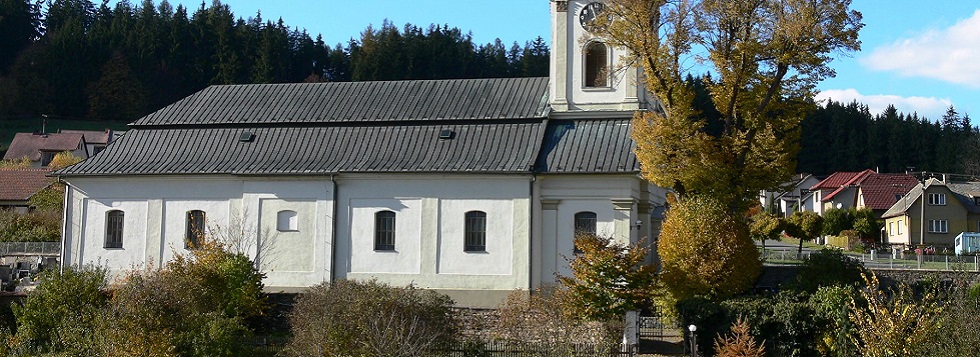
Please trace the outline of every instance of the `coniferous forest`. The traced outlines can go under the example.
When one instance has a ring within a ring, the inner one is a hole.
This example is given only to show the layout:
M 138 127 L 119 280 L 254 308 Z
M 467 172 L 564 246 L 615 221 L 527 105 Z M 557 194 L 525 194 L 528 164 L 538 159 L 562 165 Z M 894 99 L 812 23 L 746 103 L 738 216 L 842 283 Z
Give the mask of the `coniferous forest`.
M 244 17 L 232 13 L 229 6 L 217 1 L 194 9 L 146 0 L 136 4 L 123 0 L 112 6 L 105 0 L 98 4 L 88 0 L 0 0 L 0 101 L 0 120 L 25 120 L 44 116 L 129 122 L 213 84 L 271 83 L 547 76 L 550 51 L 543 37 L 507 46 L 499 40 L 486 44 L 475 44 L 470 34 L 449 25 L 418 26 L 407 24 L 401 28 L 387 21 L 378 28 L 368 27 L 346 44 L 332 45 L 298 27 L 289 26 L 281 19 L 263 19 L 260 12 Z M 922 171 L 979 174 L 980 138 L 966 113 L 958 113 L 952 106 L 942 118 L 928 118 L 891 109 L 872 114 L 863 103 L 818 103 L 802 123 L 798 171 L 821 175 L 839 171 L 877 169 L 883 172 Z M 714 113 L 704 112 L 709 121 Z

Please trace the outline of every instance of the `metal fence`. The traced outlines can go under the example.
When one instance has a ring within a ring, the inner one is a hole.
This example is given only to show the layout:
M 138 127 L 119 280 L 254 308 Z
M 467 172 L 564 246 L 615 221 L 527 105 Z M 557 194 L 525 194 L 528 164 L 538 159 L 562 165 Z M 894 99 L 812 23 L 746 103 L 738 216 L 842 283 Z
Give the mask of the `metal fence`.
M 0 242 L 0 255 L 59 255 L 61 251 L 61 242 Z
M 537 343 L 524 343 L 517 345 L 504 342 L 498 342 L 468 341 L 457 345 L 445 352 L 436 352 L 432 355 L 438 355 L 454 357 L 532 357 L 559 356 L 582 357 L 632 357 L 637 355 L 637 346 L 631 345 L 620 345 L 615 347 L 587 344 L 559 344 Z
M 970 255 L 961 256 L 941 254 L 917 254 L 906 252 L 889 250 L 884 252 L 874 251 L 867 253 L 861 253 L 845 252 L 845 255 L 863 263 L 866 267 L 911 270 L 975 271 L 980 273 L 980 256 Z M 800 255 L 796 249 L 760 249 L 760 256 L 766 264 L 797 264 L 810 256 L 813 250 L 806 250 Z

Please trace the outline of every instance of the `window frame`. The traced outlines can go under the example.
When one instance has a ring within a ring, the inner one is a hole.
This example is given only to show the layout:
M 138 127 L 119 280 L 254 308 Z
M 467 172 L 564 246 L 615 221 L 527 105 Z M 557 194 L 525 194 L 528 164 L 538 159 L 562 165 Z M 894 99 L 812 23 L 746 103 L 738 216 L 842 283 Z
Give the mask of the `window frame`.
M 609 59 L 610 55 L 610 48 L 605 42 L 593 40 L 587 43 L 583 47 L 582 55 L 583 57 L 582 87 L 585 89 L 606 89 L 611 87 L 610 72 L 611 64 Z M 593 50 L 598 50 L 601 49 L 601 53 L 593 54 Z
M 903 220 L 898 220 L 897 225 L 897 235 L 901 235 L 904 234 L 903 227 L 904 224 Z
M 935 206 L 945 206 L 947 201 L 946 200 L 946 193 L 928 193 L 928 204 Z
M 388 210 L 384 210 L 375 212 L 374 241 L 374 251 L 395 251 L 396 239 L 397 215 L 395 212 Z
M 105 235 L 103 248 L 108 249 L 123 249 L 123 239 L 125 216 L 125 212 L 121 210 L 115 209 L 106 212 L 105 227 Z
M 486 245 L 486 238 L 487 216 L 486 212 L 475 210 L 464 213 L 464 252 L 472 253 L 487 252 Z
M 936 233 L 943 234 L 948 233 L 948 220 L 942 219 L 938 219 L 934 220 L 929 220 L 929 227 L 928 233 Z
M 590 211 L 581 211 L 574 214 L 573 219 L 574 229 L 574 233 L 573 237 L 577 238 L 580 233 L 590 234 L 594 236 L 597 235 L 597 213 Z M 573 254 L 580 254 L 584 252 L 575 244 L 573 239 Z
M 185 235 L 184 237 L 185 249 L 193 249 L 195 248 L 204 241 L 206 230 L 207 215 L 205 211 L 196 209 L 187 211 L 185 215 Z M 197 217 L 199 214 L 200 218 Z

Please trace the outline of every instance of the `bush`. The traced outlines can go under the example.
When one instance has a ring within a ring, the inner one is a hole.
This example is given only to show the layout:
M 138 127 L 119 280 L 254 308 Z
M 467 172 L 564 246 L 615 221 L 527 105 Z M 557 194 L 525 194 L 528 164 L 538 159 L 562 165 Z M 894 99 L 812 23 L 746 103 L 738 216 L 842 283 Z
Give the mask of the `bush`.
M 11 306 L 17 322 L 16 334 L 11 342 L 13 354 L 33 355 L 54 351 L 63 351 L 73 349 L 79 341 L 92 337 L 92 332 L 100 315 L 109 302 L 109 296 L 105 293 L 107 285 L 107 270 L 93 265 L 80 268 L 67 267 L 61 271 L 51 269 L 40 274 L 37 288 L 30 292 L 24 304 Z
M 750 328 L 749 324 L 743 319 L 740 319 L 732 326 L 730 335 L 723 337 L 719 335 L 715 340 L 714 348 L 717 352 L 716 357 L 760 357 L 765 356 L 765 347 L 757 343 L 749 332 Z
M 657 267 L 645 263 L 649 250 L 644 244 L 627 245 L 615 243 L 612 239 L 586 233 L 578 233 L 575 238 L 575 246 L 582 250 L 569 263 L 573 277 L 559 277 L 559 281 L 563 287 L 562 292 L 566 293 L 566 302 L 571 314 L 587 319 L 598 321 L 619 318 L 627 311 L 638 310 L 644 306 L 648 306 L 659 290 Z
M 587 320 L 574 313 L 574 309 L 568 309 L 567 291 L 561 288 L 555 290 L 538 290 L 530 294 L 525 291 L 517 290 L 511 293 L 498 310 L 499 318 L 495 327 L 493 337 L 513 346 L 548 346 L 554 349 L 580 344 L 605 347 L 609 349 L 616 348 L 622 337 L 623 327 L 621 316 L 601 321 Z M 551 355 L 564 355 L 569 351 L 553 350 Z
M 719 201 L 705 196 L 692 196 L 672 206 L 663 225 L 658 247 L 663 266 L 661 280 L 674 298 L 680 300 L 696 296 L 717 297 L 722 298 L 746 291 L 753 286 L 761 270 L 761 263 L 758 252 L 749 236 L 748 229 L 742 220 L 734 218 Z
M 403 288 L 394 287 L 375 281 L 362 282 L 342 280 L 329 284 L 322 284 L 314 287 L 299 297 L 290 316 L 294 338 L 285 351 L 286 355 L 301 356 L 415 356 L 424 355 L 429 351 L 448 348 L 453 345 L 458 332 L 457 324 L 451 313 L 452 300 L 447 296 L 428 290 L 422 290 L 411 286 Z
M 15 309 L 18 324 L 16 334 L 11 338 L 10 355 L 34 355 L 46 353 L 73 356 L 237 356 L 250 354 L 250 344 L 245 341 L 251 334 L 244 320 L 262 313 L 264 306 L 261 281 L 262 277 L 247 257 L 224 251 L 221 245 L 207 242 L 186 256 L 180 255 L 160 270 L 132 271 L 112 287 L 111 297 L 106 292 L 105 269 L 88 267 L 81 270 L 66 268 L 63 274 L 53 271 L 43 273 L 37 289 L 31 293 L 23 306 Z
M 113 303 L 101 333 L 112 337 L 95 343 L 98 349 L 107 355 L 128 355 L 235 356 L 249 353 L 249 346 L 242 341 L 252 335 L 245 321 L 262 313 L 265 306 L 261 280 L 263 276 L 248 258 L 240 254 L 227 252 L 219 245 L 208 239 L 187 255 L 178 255 L 161 270 L 154 272 L 134 272 L 127 276 L 114 292 Z
M 801 264 L 794 282 L 790 284 L 788 288 L 811 293 L 816 292 L 819 287 L 828 286 L 858 286 L 862 281 L 862 275 L 865 271 L 862 263 L 845 255 L 840 249 L 825 248 L 810 254 Z

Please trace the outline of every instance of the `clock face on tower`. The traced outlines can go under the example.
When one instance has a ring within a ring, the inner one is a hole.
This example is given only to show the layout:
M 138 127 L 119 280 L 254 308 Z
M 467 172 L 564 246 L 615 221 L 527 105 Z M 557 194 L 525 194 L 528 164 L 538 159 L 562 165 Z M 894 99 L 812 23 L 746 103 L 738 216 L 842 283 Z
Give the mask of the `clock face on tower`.
M 599 2 L 591 2 L 584 7 L 581 11 L 579 15 L 580 25 L 581 23 L 582 27 L 588 30 L 592 28 L 592 22 L 603 12 L 605 5 Z

